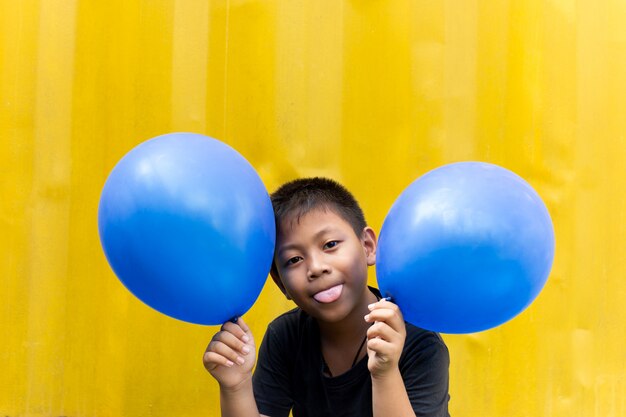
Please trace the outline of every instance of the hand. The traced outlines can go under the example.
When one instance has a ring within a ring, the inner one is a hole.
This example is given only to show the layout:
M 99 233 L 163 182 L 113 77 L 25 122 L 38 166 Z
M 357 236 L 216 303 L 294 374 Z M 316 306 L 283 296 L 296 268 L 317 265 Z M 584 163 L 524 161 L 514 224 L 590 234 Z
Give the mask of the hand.
M 403 349 L 406 336 L 406 329 L 402 314 L 397 305 L 384 299 L 368 306 L 370 313 L 365 316 L 365 322 L 374 322 L 367 331 L 367 337 L 368 367 L 372 376 L 377 377 L 388 375 L 392 372 L 398 369 L 399 360 Z
M 236 389 L 244 382 L 251 379 L 253 366 L 254 368 L 256 351 L 253 337 L 249 328 L 240 317 L 236 323 L 227 322 L 222 326 L 220 331 L 214 335 L 203 356 L 203 362 L 206 369 L 218 382 L 222 389 Z

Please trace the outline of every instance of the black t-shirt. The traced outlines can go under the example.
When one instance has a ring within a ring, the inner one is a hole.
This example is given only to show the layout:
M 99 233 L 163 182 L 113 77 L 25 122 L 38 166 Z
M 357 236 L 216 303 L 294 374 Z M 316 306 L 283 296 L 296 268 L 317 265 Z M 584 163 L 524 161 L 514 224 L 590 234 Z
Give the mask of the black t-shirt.
M 372 389 L 371 378 L 367 365 L 367 355 L 348 371 L 336 377 L 324 376 L 324 361 L 322 356 L 319 329 L 316 321 L 298 307 L 278 317 L 269 325 L 259 350 L 257 366 L 253 376 L 254 393 L 260 413 L 273 417 L 287 417 L 292 408 L 294 417 L 349 417 L 363 417 L 372 416 Z M 417 416 L 448 417 L 448 380 L 449 356 L 447 348 L 439 335 L 406 323 L 407 336 L 399 364 L 399 368 L 412 406 Z M 378 290 L 372 289 L 379 296 Z

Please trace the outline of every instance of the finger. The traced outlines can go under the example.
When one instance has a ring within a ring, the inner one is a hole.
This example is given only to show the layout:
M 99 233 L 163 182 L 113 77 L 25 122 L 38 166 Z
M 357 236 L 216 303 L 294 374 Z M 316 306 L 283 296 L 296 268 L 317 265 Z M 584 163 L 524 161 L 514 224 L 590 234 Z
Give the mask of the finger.
M 245 330 L 239 323 L 244 321 L 239 318 L 237 324 L 230 321 L 227 322 L 222 325 L 222 331 L 230 333 L 240 340 L 244 343 L 248 342 L 250 339 L 246 333 L 246 329 L 248 329 L 247 324 L 246 326 L 244 322 Z
M 215 335 L 213 339 L 214 342 L 220 342 L 227 346 L 233 350 L 237 351 L 245 355 L 250 352 L 250 347 L 234 334 L 228 331 L 224 330 Z
M 384 361 L 392 358 L 396 354 L 396 350 L 395 346 L 391 343 L 383 339 L 379 338 L 375 338 L 367 340 L 367 349 L 375 353 L 378 357 Z
M 385 298 L 382 299 L 367 306 L 372 311 L 378 309 L 390 309 L 395 310 L 399 312 L 400 311 L 398 306 L 394 303 Z
M 396 343 L 400 343 L 403 339 L 402 335 L 396 331 L 389 325 L 383 322 L 378 322 L 369 327 L 367 334 L 368 341 L 369 339 L 380 338 L 386 341 Z
M 245 360 L 241 352 L 239 352 L 235 349 L 228 345 L 220 341 L 212 341 L 207 349 L 207 353 L 214 353 L 219 355 L 234 363 L 243 364 Z
M 245 336 L 242 336 L 247 340 L 241 339 L 247 342 L 251 342 L 249 343 L 254 346 L 254 339 L 250 328 L 249 327 L 241 317 L 240 316 L 237 323 L 245 333 Z
M 406 331 L 403 317 L 399 309 L 395 308 L 376 308 L 363 318 L 366 320 L 364 321 L 373 323 L 378 322 L 384 322 L 400 333 L 404 333 Z
M 366 315 L 366 320 L 371 322 L 378 321 L 384 321 L 391 320 L 399 316 L 397 312 L 391 309 L 375 309 Z
M 237 323 L 242 329 L 245 333 L 246 333 L 250 332 L 250 328 L 248 326 L 240 316 L 237 321 Z
M 206 351 L 203 356 L 203 364 L 207 370 L 211 371 L 219 366 L 232 367 L 235 363 L 224 356 L 212 351 Z

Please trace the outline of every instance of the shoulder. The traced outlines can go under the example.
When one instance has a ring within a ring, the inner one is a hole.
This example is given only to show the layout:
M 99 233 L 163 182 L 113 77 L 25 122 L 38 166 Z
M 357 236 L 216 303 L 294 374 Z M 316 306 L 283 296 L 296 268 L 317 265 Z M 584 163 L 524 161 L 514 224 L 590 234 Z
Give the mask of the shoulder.
M 299 320 L 301 313 L 301 309 L 297 307 L 286 312 L 281 314 L 275 318 L 270 322 L 269 327 L 277 327 L 286 326 L 290 325 Z
M 265 339 L 279 341 L 280 343 L 289 344 L 297 343 L 302 337 L 304 333 L 310 330 L 312 319 L 304 312 L 299 308 L 295 308 L 280 315 L 270 322 L 266 332 Z
M 295 308 L 276 317 L 268 326 L 260 346 L 259 350 L 257 366 L 255 373 L 260 375 L 265 372 L 274 373 L 283 373 L 286 375 L 290 375 L 298 364 L 298 360 L 304 349 L 310 341 L 313 333 L 311 324 L 312 318 L 305 313 L 299 308 Z
M 307 320 L 309 316 L 305 313 L 298 307 L 296 307 L 280 315 L 271 321 L 267 328 L 274 330 L 297 328 L 303 326 Z
M 408 342 L 414 343 L 419 345 L 430 344 L 437 344 L 445 347 L 445 343 L 442 338 L 438 333 L 420 328 L 410 323 L 405 322 L 406 331 L 407 335 L 406 338 Z
M 404 362 L 422 363 L 429 362 L 431 366 L 435 364 L 447 367 L 449 364 L 449 354 L 448 349 L 443 339 L 438 333 L 420 328 L 409 323 L 405 323 L 406 327 L 406 339 L 402 355 L 400 359 L 401 364 Z
M 448 410 L 449 394 L 449 366 L 450 362 L 448 350 L 441 336 L 437 333 L 419 328 L 406 322 L 407 336 L 399 365 L 406 390 L 416 415 L 441 416 L 449 416 Z

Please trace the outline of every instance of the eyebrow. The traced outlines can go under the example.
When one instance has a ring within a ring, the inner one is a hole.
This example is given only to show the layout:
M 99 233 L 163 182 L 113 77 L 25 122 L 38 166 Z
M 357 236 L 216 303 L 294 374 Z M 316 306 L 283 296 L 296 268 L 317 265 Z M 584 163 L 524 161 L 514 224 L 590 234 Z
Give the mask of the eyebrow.
M 298 249 L 301 247 L 297 244 L 288 244 L 283 246 L 278 249 L 277 254 L 280 255 L 284 252 L 293 249 Z M 327 226 L 317 232 L 313 235 L 313 238 L 316 239 L 334 230 L 331 226 Z

